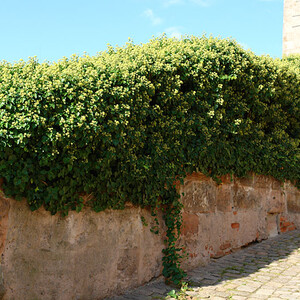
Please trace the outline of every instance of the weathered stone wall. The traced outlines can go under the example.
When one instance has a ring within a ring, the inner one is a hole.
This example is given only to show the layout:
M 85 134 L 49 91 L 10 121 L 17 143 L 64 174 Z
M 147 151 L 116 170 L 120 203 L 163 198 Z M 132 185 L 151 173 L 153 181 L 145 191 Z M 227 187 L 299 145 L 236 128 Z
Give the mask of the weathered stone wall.
M 214 181 L 200 174 L 195 174 L 188 177 L 180 190 L 185 194 L 182 198 L 184 205 L 183 219 L 184 223 L 181 242 L 185 245 L 189 253 L 189 258 L 185 265 L 186 269 L 209 261 L 211 257 L 217 258 L 223 256 L 252 242 L 261 240 L 300 227 L 300 193 L 298 189 L 289 183 L 282 184 L 271 177 L 250 175 L 249 178 L 231 180 L 229 176 L 223 178 L 223 184 L 218 186 Z
M 142 225 L 141 216 L 145 217 L 150 226 L 153 221 L 148 211 L 139 208 L 129 207 L 122 211 L 108 211 L 97 213 L 87 210 L 78 214 L 72 211 L 65 219 L 58 215 L 52 216 L 43 209 L 34 212 L 30 211 L 24 202 L 19 202 L 1 197 L 1 202 L 10 204 L 9 214 L 5 217 L 5 221 L 0 227 L 6 234 L 6 238 L 1 241 L 5 246 L 2 254 L 1 269 L 4 282 L 2 289 L 6 292 L 4 299 L 18 299 L 22 300 L 43 299 L 100 299 L 108 295 L 120 292 L 129 287 L 141 285 L 161 273 L 161 265 L 163 241 L 162 236 L 151 233 L 148 227 Z
M 1 256 L 0 275 L 0 299 L 25 299 L 100 299 L 142 284 L 161 274 L 162 268 L 162 252 L 164 235 L 161 227 L 162 235 L 156 235 L 150 232 L 150 227 L 153 222 L 150 212 L 144 209 L 129 206 L 123 211 L 108 211 L 96 213 L 86 209 L 79 214 L 72 212 L 66 217 L 52 216 L 42 208 L 32 213 L 25 203 L 6 198 L 0 193 L 0 252 Z M 289 183 L 282 185 L 272 178 L 261 176 L 251 176 L 246 179 L 235 179 L 231 181 L 229 177 L 223 177 L 223 184 L 219 186 L 210 179 L 200 174 L 192 174 L 180 188 L 184 195 L 182 199 L 185 208 L 183 213 L 184 221 L 181 243 L 186 247 L 189 257 L 183 264 L 186 269 L 206 264 L 211 257 L 220 257 L 254 241 L 264 239 L 282 232 L 300 228 L 300 192 Z M 142 217 L 147 221 L 148 227 L 143 226 Z M 164 223 L 160 217 L 160 224 Z
M 284 11 L 283 34 L 283 55 L 288 55 L 298 53 L 300 53 L 300 0 L 284 0 Z

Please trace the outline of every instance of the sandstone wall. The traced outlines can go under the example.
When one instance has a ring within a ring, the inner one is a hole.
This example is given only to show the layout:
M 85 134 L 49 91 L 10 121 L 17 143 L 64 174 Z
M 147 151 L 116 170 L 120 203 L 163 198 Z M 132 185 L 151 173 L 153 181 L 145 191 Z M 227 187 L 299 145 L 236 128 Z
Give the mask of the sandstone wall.
M 86 209 L 79 214 L 72 212 L 67 217 L 53 216 L 41 209 L 32 213 L 25 203 L 6 198 L 0 193 L 0 252 L 1 256 L 0 275 L 0 299 L 58 299 L 100 299 L 140 285 L 161 274 L 162 266 L 161 261 L 164 235 L 161 227 L 162 235 L 156 235 L 150 232 L 150 226 L 154 223 L 149 211 L 131 206 L 122 211 L 108 211 L 96 213 Z M 185 208 L 183 213 L 184 221 L 181 243 L 186 247 L 190 257 L 184 262 L 185 269 L 206 264 L 211 257 L 220 257 L 254 241 L 264 239 L 282 232 L 300 228 L 300 192 L 289 183 L 282 185 L 274 179 L 262 176 L 251 176 L 246 179 L 231 181 L 229 177 L 224 177 L 222 185 L 218 186 L 211 180 L 200 174 L 193 174 L 186 179 L 184 185 L 180 187 Z M 148 227 L 143 226 L 142 217 L 147 221 Z M 160 217 L 160 224 L 164 223 Z
M 184 263 L 187 269 L 209 261 L 211 257 L 217 258 L 223 256 L 252 242 L 268 238 L 300 227 L 300 191 L 290 183 L 283 184 L 269 177 L 252 175 L 245 179 L 234 179 L 232 182 L 229 176 L 223 177 L 223 184 L 218 186 L 214 181 L 200 174 L 195 174 L 188 177 L 181 189 L 184 194 L 182 198 L 184 205 L 183 218 L 184 222 L 181 242 L 185 245 L 189 253 L 189 259 Z
M 300 1 L 296 0 L 284 0 L 284 11 L 283 34 L 283 55 L 288 55 L 298 53 L 300 53 Z

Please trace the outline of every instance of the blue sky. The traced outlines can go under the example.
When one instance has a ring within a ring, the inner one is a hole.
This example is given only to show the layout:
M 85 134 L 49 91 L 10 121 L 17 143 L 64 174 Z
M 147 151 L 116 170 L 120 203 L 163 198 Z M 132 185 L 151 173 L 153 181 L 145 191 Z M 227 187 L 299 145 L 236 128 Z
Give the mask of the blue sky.
M 165 32 L 170 36 L 178 37 L 183 34 L 200 36 L 204 34 L 224 37 L 231 37 L 235 39 L 246 48 L 249 48 L 258 54 L 268 54 L 274 57 L 281 57 L 282 45 L 283 0 L 0 0 L 0 60 L 15 61 L 21 59 L 27 60 L 31 56 L 36 56 L 41 60 L 56 61 L 64 56 L 68 57 L 75 53 L 81 55 L 85 52 L 92 55 L 107 48 L 107 44 L 123 46 L 130 38 L 136 43 L 145 43 L 153 36 L 158 36 Z

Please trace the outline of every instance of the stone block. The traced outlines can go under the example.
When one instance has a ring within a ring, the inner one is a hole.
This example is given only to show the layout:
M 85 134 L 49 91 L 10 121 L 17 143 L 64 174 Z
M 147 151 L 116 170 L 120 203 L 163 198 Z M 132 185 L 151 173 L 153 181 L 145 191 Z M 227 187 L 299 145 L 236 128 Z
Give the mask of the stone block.
M 266 199 L 266 209 L 269 214 L 276 214 L 283 213 L 285 210 L 285 201 L 283 193 L 282 194 L 281 190 L 271 190 L 268 195 Z
M 192 234 L 197 234 L 199 230 L 199 217 L 195 214 L 187 213 L 183 212 L 182 215 L 183 219 L 182 230 L 182 234 L 185 235 Z
M 241 185 L 235 184 L 233 187 L 232 191 L 233 195 L 232 194 L 233 200 L 233 207 L 238 210 L 240 209 L 243 210 L 259 207 L 261 203 L 261 194 L 257 193 L 257 191 L 252 188 L 248 188 Z
M 300 27 L 299 29 L 300 18 L 298 17 L 300 14 L 300 8 L 299 1 L 293 0 L 284 0 L 284 11 L 283 34 L 283 55 L 288 55 L 293 54 L 300 53 Z
M 273 178 L 269 176 L 260 175 L 256 175 L 254 181 L 254 187 L 257 188 L 264 189 L 268 189 L 272 188 Z
M 284 185 L 284 183 L 279 181 L 280 180 L 278 180 L 274 178 L 273 177 L 272 184 L 272 190 L 279 190 L 281 191 Z
M 239 178 L 235 178 L 234 182 L 242 186 L 250 186 L 252 187 L 254 183 L 254 174 L 250 173 L 247 176 Z
M 232 203 L 231 186 L 225 184 L 217 187 L 216 192 L 216 200 L 217 210 L 221 212 L 228 212 L 232 211 Z
M 286 200 L 287 198 L 287 208 L 288 212 L 295 213 L 300 213 L 300 192 L 296 193 L 287 193 Z
M 216 190 L 217 188 L 215 183 L 211 181 L 195 181 L 189 182 L 184 186 L 183 190 L 184 196 L 182 197 L 182 201 L 184 205 L 185 212 L 198 213 L 210 213 L 215 211 L 216 205 Z
M 267 215 L 267 229 L 268 235 L 269 237 L 273 237 L 278 235 L 278 229 L 279 231 L 278 224 L 278 215 L 274 214 L 271 214 Z

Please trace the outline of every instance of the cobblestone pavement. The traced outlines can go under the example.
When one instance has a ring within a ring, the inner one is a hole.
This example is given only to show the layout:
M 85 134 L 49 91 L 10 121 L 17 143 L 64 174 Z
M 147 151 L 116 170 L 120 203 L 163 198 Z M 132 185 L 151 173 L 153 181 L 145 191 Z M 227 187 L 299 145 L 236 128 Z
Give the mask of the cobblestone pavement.
M 288 299 L 286 300 L 300 299 L 300 231 L 293 231 L 261 242 L 248 247 L 227 256 L 213 260 L 207 267 L 200 267 L 188 273 L 187 281 L 191 288 L 186 291 L 182 292 L 179 299 L 213 299 L 217 300 L 226 299 L 238 300 L 249 299 L 267 299 L 271 300 Z M 175 299 L 166 295 L 172 289 L 164 284 L 161 278 L 144 286 L 129 292 L 122 296 L 111 298 L 111 300 L 119 300 L 168 299 Z

